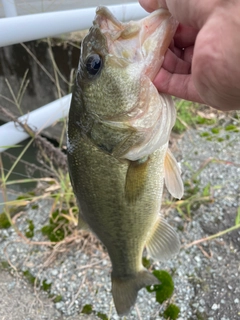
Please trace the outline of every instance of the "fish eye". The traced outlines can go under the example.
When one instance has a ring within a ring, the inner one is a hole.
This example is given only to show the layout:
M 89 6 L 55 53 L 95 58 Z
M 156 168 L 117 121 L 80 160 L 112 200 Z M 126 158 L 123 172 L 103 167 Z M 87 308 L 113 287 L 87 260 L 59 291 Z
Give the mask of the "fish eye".
M 102 59 L 100 55 L 96 54 L 91 54 L 86 60 L 86 68 L 89 74 L 94 76 L 95 75 L 101 70 L 102 64 Z

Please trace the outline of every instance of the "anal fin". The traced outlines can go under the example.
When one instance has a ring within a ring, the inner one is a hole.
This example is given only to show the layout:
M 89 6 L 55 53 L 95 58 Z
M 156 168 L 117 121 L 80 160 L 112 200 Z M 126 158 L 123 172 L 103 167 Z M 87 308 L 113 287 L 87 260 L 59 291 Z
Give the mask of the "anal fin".
M 78 219 L 78 229 L 79 229 L 83 230 L 88 231 L 90 230 L 88 225 L 86 221 L 85 223 L 85 221 L 80 213 L 79 212 Z
M 160 216 L 156 222 L 151 234 L 148 239 L 146 245 L 148 255 L 153 259 L 161 261 L 165 261 L 171 258 L 179 252 L 180 246 L 180 242 L 178 236 L 173 228 Z
M 166 155 L 164 165 L 165 179 L 165 183 L 168 190 L 172 196 L 178 199 L 182 198 L 184 192 L 184 188 L 183 183 L 181 177 L 181 171 L 179 166 L 176 160 L 170 150 L 168 148 Z

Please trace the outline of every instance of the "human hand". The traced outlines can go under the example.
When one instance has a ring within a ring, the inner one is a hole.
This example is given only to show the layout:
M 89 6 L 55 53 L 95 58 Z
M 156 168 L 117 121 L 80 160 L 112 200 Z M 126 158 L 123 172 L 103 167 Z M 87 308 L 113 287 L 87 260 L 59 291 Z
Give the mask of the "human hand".
M 207 104 L 220 110 L 225 111 L 236 109 L 240 109 L 240 5 L 240 1 L 230 0 L 226 2 L 218 0 L 203 0 L 199 1 L 189 0 L 139 0 L 140 3 L 149 13 L 160 7 L 166 7 L 180 23 L 175 35 L 174 39 L 165 56 L 164 62 L 161 69 L 153 82 L 159 91 L 184 99 Z

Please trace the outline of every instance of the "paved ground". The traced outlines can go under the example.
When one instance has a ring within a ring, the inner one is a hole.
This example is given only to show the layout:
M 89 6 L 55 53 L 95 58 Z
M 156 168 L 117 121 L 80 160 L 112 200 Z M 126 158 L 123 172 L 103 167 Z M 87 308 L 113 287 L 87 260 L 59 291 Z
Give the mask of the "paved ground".
M 12 275 L 8 272 L 0 268 L 0 319 L 3 320 L 70 320 L 89 320 L 94 319 L 90 316 L 82 315 L 71 316 L 66 318 L 61 313 L 56 310 L 55 305 L 46 295 L 40 291 L 37 297 L 34 291 L 33 286 L 21 277 Z

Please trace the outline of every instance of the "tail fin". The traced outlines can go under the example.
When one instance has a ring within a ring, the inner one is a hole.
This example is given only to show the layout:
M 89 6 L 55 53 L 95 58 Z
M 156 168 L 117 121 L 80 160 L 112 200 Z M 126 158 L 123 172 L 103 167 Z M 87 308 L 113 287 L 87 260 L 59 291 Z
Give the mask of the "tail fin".
M 126 315 L 130 312 L 130 310 L 134 305 L 136 301 L 139 290 L 144 287 L 150 285 L 159 284 L 158 279 L 154 275 L 147 271 L 148 270 L 143 269 L 142 271 L 138 272 L 135 276 L 131 277 L 121 278 L 116 278 L 112 276 L 112 293 L 114 301 L 115 307 L 119 316 Z

